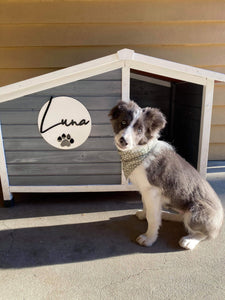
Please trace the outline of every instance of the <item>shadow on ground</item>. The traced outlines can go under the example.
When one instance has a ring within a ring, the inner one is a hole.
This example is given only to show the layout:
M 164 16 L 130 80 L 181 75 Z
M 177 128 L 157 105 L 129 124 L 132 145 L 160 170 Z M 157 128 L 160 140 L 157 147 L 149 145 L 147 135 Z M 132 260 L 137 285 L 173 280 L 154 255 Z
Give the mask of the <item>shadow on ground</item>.
M 135 240 L 137 236 L 145 231 L 147 226 L 145 221 L 140 221 L 133 215 L 124 215 L 126 216 L 112 218 L 105 221 L 93 222 L 81 224 L 62 225 L 30 228 L 14 229 L 7 229 L 0 232 L 0 268 L 20 268 L 60 264 L 71 263 L 94 260 L 117 256 L 133 254 L 134 253 L 159 253 L 179 251 L 181 250 L 178 245 L 178 240 L 184 233 L 183 225 L 178 223 L 164 222 L 161 228 L 157 242 L 152 247 L 148 248 L 142 247 L 136 244 Z
M 97 193 L 13 193 L 15 206 L 8 208 L 4 208 L 3 201 L 0 197 L 0 220 L 11 219 L 15 219 L 37 217 L 52 216 L 73 214 L 98 212 L 123 210 L 140 208 L 141 204 L 141 195 L 137 192 L 113 192 L 109 193 L 101 192 L 100 193 L 96 192 Z M 0 195 L 1 197 L 1 189 L 0 191 Z

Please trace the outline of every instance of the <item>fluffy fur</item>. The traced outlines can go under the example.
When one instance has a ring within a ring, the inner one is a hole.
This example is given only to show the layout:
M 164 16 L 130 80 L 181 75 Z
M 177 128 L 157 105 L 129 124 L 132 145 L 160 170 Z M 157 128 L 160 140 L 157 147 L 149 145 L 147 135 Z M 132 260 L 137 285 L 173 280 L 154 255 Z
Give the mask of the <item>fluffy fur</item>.
M 147 219 L 148 225 L 148 230 L 137 238 L 137 242 L 141 245 L 146 246 L 150 246 L 156 241 L 158 234 L 158 230 L 161 224 L 161 214 L 162 206 L 168 206 L 179 212 L 188 233 L 188 235 L 181 238 L 179 242 L 180 246 L 187 249 L 194 249 L 200 241 L 210 238 L 215 238 L 218 234 L 222 225 L 223 219 L 223 209 L 220 201 L 216 194 L 207 181 L 205 181 L 195 169 L 175 152 L 172 146 L 165 142 L 158 140 L 160 130 L 164 128 L 166 124 L 165 116 L 157 109 L 148 107 L 142 110 L 134 101 L 124 102 L 120 101 L 110 112 L 111 121 L 115 135 L 115 143 L 119 151 L 128 151 L 138 149 L 149 142 L 153 145 L 147 157 L 129 176 L 130 181 L 137 186 L 142 196 L 143 206 L 143 210 L 137 211 L 136 216 L 140 219 Z

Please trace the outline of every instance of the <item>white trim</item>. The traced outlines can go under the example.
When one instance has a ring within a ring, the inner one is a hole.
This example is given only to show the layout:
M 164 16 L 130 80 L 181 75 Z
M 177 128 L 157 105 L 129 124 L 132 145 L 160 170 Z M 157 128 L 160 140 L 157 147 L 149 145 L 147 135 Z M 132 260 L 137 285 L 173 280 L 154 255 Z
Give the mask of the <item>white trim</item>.
M 57 192 L 55 193 L 64 192 L 93 192 L 104 192 L 125 191 L 137 191 L 136 187 L 132 185 L 81 185 L 73 186 L 69 185 L 65 186 L 55 186 L 51 185 L 53 186 L 10 186 L 10 192 L 20 192 L 25 193 L 25 192 L 29 193 L 44 192 L 53 192 L 51 193 Z
M 209 79 L 208 79 L 206 84 L 203 88 L 202 104 L 201 117 L 200 135 L 199 142 L 198 160 L 198 164 L 197 168 L 200 173 L 205 179 L 205 176 L 206 178 L 209 147 L 210 134 L 211 124 L 212 109 L 213 101 L 214 85 L 214 81 Z
M 6 161 L 5 156 L 4 148 L 2 135 L 1 124 L 0 125 L 0 172 L 2 189 L 3 197 L 4 200 L 12 200 L 12 194 L 10 193 L 8 176 L 7 171 Z
M 124 62 L 124 66 L 122 69 L 122 100 L 126 102 L 129 102 L 130 100 L 130 69 L 127 65 L 126 61 Z M 121 181 L 122 185 L 128 185 L 128 181 L 125 176 L 123 171 L 122 164 L 121 162 Z M 122 57 L 126 59 L 130 58 L 131 59 L 133 57 L 134 51 L 127 53 L 127 55 L 122 51 L 120 51 L 120 57 Z
M 125 48 L 123 49 L 118 51 L 117 53 L 119 60 L 124 61 L 129 60 L 133 60 L 134 58 L 135 53 L 134 50 L 129 49 Z
M 191 66 L 173 62 L 166 60 L 144 55 L 142 54 L 134 53 L 133 58 L 133 60 L 143 64 L 146 64 L 160 67 L 164 69 L 172 70 L 176 72 L 189 74 L 190 75 L 199 77 L 212 79 L 216 81 L 220 81 L 225 82 L 225 74 L 215 72 Z
M 114 54 L 106 57 L 91 61 L 71 67 L 36 77 L 16 83 L 0 88 L 0 103 L 30 94 L 51 88 L 55 87 L 75 81 L 90 77 L 121 68 L 123 67 L 123 62 L 118 60 L 117 55 Z
M 97 59 L 57 71 L 19 82 L 0 88 L 0 102 L 11 100 L 33 93 L 54 87 L 100 74 L 120 68 L 125 66 L 131 68 L 176 79 L 190 82 L 205 85 L 207 78 L 219 81 L 225 82 L 225 75 L 218 73 L 181 64 L 136 53 L 132 50 L 128 49 L 123 49 L 114 54 Z
M 122 99 L 123 101 L 128 102 L 130 101 L 130 68 L 125 65 L 122 69 Z
M 204 85 L 206 84 L 206 77 L 203 77 L 187 73 L 183 70 L 184 71 L 180 71 L 175 69 L 167 68 L 166 66 L 162 66 L 145 63 L 142 62 L 144 61 L 133 60 L 135 61 L 129 61 L 128 64 L 132 70 L 133 69 L 138 70 L 162 76 L 179 80 L 181 80 L 197 84 Z
M 169 81 L 158 79 L 151 77 L 137 74 L 133 73 L 132 72 L 130 77 L 133 79 L 136 79 L 142 81 L 150 83 L 161 86 L 168 87 L 169 87 L 170 89 L 171 85 L 170 81 Z
M 121 181 L 122 185 L 127 185 L 128 183 L 128 181 L 125 176 L 123 171 L 122 164 L 121 162 Z

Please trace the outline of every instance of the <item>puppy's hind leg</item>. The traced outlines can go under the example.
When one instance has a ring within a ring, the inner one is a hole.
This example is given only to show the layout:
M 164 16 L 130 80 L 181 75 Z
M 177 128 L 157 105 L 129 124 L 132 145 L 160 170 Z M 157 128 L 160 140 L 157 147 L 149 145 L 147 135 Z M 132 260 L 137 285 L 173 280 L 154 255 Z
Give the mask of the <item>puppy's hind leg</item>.
M 192 223 L 193 222 L 191 213 L 185 213 L 184 218 L 184 224 L 189 233 L 189 235 L 182 237 L 179 242 L 179 245 L 184 248 L 189 250 L 193 250 L 199 243 L 207 238 L 207 234 L 206 236 L 202 231 L 201 233 L 201 226 L 196 223 L 195 224 L 196 229 L 194 229 L 194 227 Z
M 183 237 L 180 239 L 179 244 L 181 247 L 189 250 L 193 250 L 201 241 L 207 238 L 204 234 L 196 232 Z

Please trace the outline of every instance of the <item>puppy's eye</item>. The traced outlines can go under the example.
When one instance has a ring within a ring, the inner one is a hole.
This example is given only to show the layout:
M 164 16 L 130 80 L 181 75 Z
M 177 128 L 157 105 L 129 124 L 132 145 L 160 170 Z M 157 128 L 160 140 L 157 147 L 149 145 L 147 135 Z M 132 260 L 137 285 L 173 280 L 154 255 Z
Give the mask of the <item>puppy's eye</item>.
M 121 124 L 123 127 L 127 125 L 127 121 L 125 120 L 124 119 L 121 123 Z

